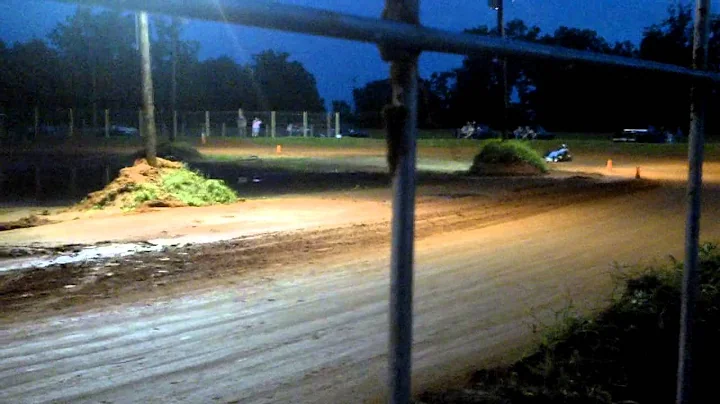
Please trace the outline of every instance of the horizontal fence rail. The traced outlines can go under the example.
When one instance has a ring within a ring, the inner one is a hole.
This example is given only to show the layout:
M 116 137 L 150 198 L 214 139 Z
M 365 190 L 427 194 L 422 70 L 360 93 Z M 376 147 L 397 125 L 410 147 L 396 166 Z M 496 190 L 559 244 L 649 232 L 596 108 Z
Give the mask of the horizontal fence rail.
M 58 0 L 64 2 L 91 5 L 130 10 L 140 10 L 183 17 L 287 31 L 380 44 L 389 43 L 395 47 L 464 55 L 482 52 L 491 52 L 507 56 L 512 55 L 590 63 L 594 64 L 660 72 L 691 78 L 720 82 L 720 74 L 650 61 L 595 53 L 533 43 L 442 30 L 334 12 L 320 9 L 259 0 L 228 1 L 223 0 Z

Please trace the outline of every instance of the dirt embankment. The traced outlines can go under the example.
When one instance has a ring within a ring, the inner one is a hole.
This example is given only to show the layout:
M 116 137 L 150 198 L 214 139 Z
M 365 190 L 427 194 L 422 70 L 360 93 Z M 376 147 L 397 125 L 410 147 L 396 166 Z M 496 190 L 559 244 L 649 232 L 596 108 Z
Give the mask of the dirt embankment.
M 24 228 L 33 227 L 48 224 L 54 221 L 34 215 L 30 215 L 19 219 L 5 222 L 0 222 L 0 232 L 5 231 Z

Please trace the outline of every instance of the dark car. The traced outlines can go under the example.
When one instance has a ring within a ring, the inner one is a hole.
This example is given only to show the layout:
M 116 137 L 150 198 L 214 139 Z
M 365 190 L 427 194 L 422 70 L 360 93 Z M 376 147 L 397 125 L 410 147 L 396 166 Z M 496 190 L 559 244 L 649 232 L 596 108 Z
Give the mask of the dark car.
M 369 132 L 359 130 L 352 128 L 340 132 L 340 136 L 342 137 L 361 138 L 369 138 L 370 136 Z

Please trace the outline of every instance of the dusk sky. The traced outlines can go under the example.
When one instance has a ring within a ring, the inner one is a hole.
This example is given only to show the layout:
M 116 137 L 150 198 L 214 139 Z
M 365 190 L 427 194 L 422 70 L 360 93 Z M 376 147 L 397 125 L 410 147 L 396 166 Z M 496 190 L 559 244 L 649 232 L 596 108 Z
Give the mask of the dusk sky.
M 201 58 L 207 58 L 228 55 L 240 62 L 248 62 L 251 55 L 266 49 L 285 51 L 291 54 L 292 59 L 300 61 L 316 77 L 321 95 L 328 102 L 334 99 L 351 100 L 351 88 L 387 76 L 387 65 L 382 62 L 375 46 L 344 41 L 213 23 L 191 21 L 186 27 L 185 38 L 199 41 L 201 45 Z M 520 18 L 530 25 L 538 25 L 546 32 L 551 32 L 561 25 L 593 29 L 610 41 L 629 40 L 638 43 L 644 27 L 661 21 L 674 0 L 517 0 L 513 2 L 507 1 L 506 19 Z M 74 12 L 75 6 L 48 1 L 27 0 L 0 0 L 0 38 L 9 43 L 45 37 L 56 24 Z M 421 19 L 426 26 L 457 31 L 485 24 L 495 25 L 495 11 L 488 8 L 486 0 L 423 0 L 421 4 Z M 285 0 L 284 3 L 328 9 L 363 16 L 380 16 L 383 0 Z M 460 64 L 461 57 L 425 53 L 421 58 L 420 72 L 424 78 L 433 72 L 447 70 Z M 712 2 L 713 11 L 718 10 L 720 0 Z

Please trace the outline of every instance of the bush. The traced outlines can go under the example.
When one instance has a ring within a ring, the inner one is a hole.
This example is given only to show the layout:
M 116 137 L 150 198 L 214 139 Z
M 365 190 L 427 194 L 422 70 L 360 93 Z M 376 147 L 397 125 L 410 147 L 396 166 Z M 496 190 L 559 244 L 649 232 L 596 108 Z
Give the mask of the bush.
M 478 166 L 482 164 L 489 164 L 518 165 L 527 164 L 537 169 L 543 173 L 548 172 L 548 167 L 542 156 L 525 142 L 515 141 L 491 141 L 484 146 L 479 154 L 475 157 L 471 171 L 476 171 Z
M 674 404 L 678 354 L 682 265 L 673 261 L 670 265 L 660 268 L 648 268 L 639 276 L 625 281 L 623 290 L 610 307 L 595 318 L 569 317 L 550 332 L 534 354 L 509 367 L 480 371 L 475 376 L 473 389 L 426 395 L 422 400 L 427 403 L 492 403 L 499 402 L 526 403 L 635 403 Z M 714 244 L 703 244 L 700 256 L 700 297 L 698 303 L 694 340 L 695 398 L 710 397 L 714 392 L 716 364 L 720 361 L 720 281 L 720 249 Z M 472 400 L 479 390 L 485 395 L 482 401 Z

